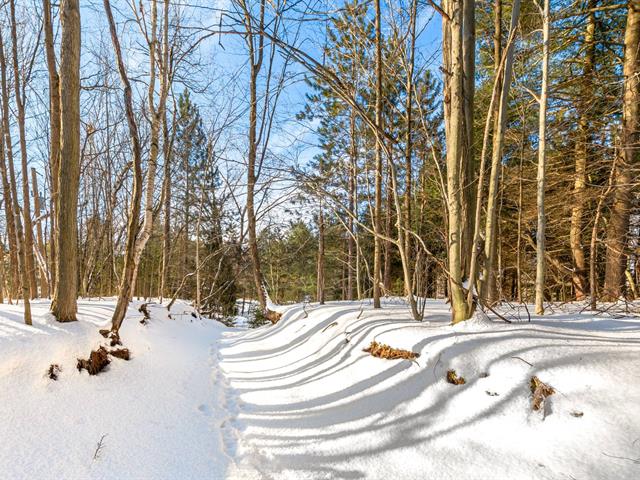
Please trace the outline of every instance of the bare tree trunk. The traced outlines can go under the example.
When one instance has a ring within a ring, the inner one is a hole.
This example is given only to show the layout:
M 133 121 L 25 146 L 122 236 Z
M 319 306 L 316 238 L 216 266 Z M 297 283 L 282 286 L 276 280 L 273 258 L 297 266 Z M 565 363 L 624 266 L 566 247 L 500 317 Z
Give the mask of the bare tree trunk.
M 573 280 L 576 300 L 581 300 L 587 295 L 586 274 L 586 262 L 582 242 L 583 217 L 586 199 L 585 199 L 587 159 L 589 155 L 590 132 L 589 106 L 591 93 L 595 48 L 594 38 L 596 25 L 595 14 L 591 9 L 596 5 L 596 0 L 589 0 L 588 6 L 589 10 L 584 38 L 585 52 L 582 75 L 582 85 L 579 102 L 580 115 L 578 122 L 578 138 L 576 142 L 575 159 L 575 171 L 570 232 L 570 242 L 573 264 Z
M 43 255 L 46 247 L 43 239 L 42 222 L 40 204 L 40 194 L 38 188 L 36 169 L 32 167 L 31 170 L 33 196 L 34 198 L 34 211 L 36 218 L 37 247 L 41 255 Z M 38 262 L 40 265 L 40 278 L 41 294 L 43 298 L 48 298 L 50 294 L 49 291 L 49 273 L 47 267 L 46 261 Z
M 141 258 L 147 243 L 151 236 L 155 214 L 153 201 L 155 190 L 157 163 L 159 152 L 159 135 L 161 123 L 164 117 L 169 89 L 170 76 L 168 60 L 169 49 L 167 27 L 169 20 L 169 0 L 164 1 L 164 22 L 165 28 L 162 39 L 162 52 L 158 52 L 157 48 L 159 44 L 157 33 L 157 0 L 151 0 L 151 37 L 148 42 L 149 50 L 149 68 L 148 106 L 151 114 L 150 143 L 147 165 L 143 224 L 135 244 L 134 264 L 131 291 L 132 296 L 135 287 Z M 158 106 L 155 102 L 155 83 L 158 76 L 160 77 L 160 88 Z M 160 72 L 157 72 L 157 57 L 162 53 L 163 59 Z
M 390 239 L 392 236 L 392 219 L 393 197 L 391 171 L 389 167 L 387 177 L 386 194 L 385 205 L 386 203 L 385 222 L 385 236 Z M 390 240 L 385 240 L 384 245 L 384 252 L 383 287 L 385 295 L 389 295 L 391 288 L 391 265 L 392 243 Z
M 410 278 L 413 278 L 412 266 L 413 262 L 412 251 L 413 245 L 409 231 L 412 225 L 412 214 L 411 210 L 412 194 L 413 145 L 412 141 L 413 131 L 413 80 L 415 64 L 415 48 L 416 34 L 417 0 L 412 0 L 410 8 L 409 33 L 409 41 L 408 62 L 406 86 L 406 123 L 407 121 L 405 144 L 405 169 L 404 220 L 404 226 L 407 230 L 405 237 L 405 250 L 408 258 Z M 413 291 L 415 286 L 413 284 L 408 287 Z
M 321 306 L 325 303 L 325 289 L 324 266 L 325 244 L 325 229 L 322 199 L 320 203 L 318 215 L 318 241 L 317 264 L 317 300 Z
M 380 237 L 382 228 L 382 152 L 383 148 L 382 143 L 383 139 L 380 133 L 383 129 L 382 104 L 382 50 L 381 27 L 381 17 L 380 0 L 375 0 L 375 47 L 376 51 L 375 56 L 376 67 L 375 122 L 377 127 L 375 131 L 375 137 L 376 141 L 375 150 L 375 196 L 374 217 L 373 221 L 374 227 L 374 261 L 373 284 L 373 304 L 374 308 L 381 308 L 380 296 L 381 296 L 380 286 L 382 261 L 382 240 Z
M 599 196 L 596 208 L 594 221 L 591 234 L 589 263 L 590 285 L 590 307 L 593 311 L 597 309 L 598 286 L 596 265 L 598 232 L 600 222 L 602 215 L 602 209 L 605 201 L 613 187 L 613 181 L 615 176 L 616 168 L 617 156 L 614 156 L 608 181 L 608 185 L 605 191 Z
M 474 212 L 473 206 L 475 198 L 474 181 L 476 173 L 476 168 L 474 154 L 474 143 L 473 132 L 475 80 L 475 1 L 467 0 L 463 2 L 463 69 L 464 119 L 465 134 L 463 146 L 464 166 L 462 184 L 464 199 L 462 206 L 462 213 L 464 221 L 464 226 L 461 249 L 462 257 L 463 276 L 468 278 L 470 271 L 469 261 L 473 240 Z
M 162 258 L 159 294 L 160 303 L 166 294 L 169 269 L 169 257 L 171 245 L 171 238 L 170 240 L 171 229 L 171 155 L 166 111 L 163 120 L 163 159 L 164 163 L 163 168 L 164 175 L 163 184 L 163 195 L 164 199 L 163 212 L 163 217 Z
M 497 251 L 497 229 L 498 195 L 500 182 L 501 162 L 508 102 L 508 98 L 512 73 L 514 45 L 510 42 L 507 47 L 502 88 L 496 124 L 497 128 L 493 136 L 493 144 L 492 159 L 487 207 L 487 215 L 485 227 L 485 255 L 486 259 L 483 277 L 481 296 L 486 302 L 491 303 L 496 300 L 495 270 Z M 520 8 L 520 0 L 514 0 L 512 12 L 510 32 L 516 31 Z
M 81 38 L 79 0 L 65 0 L 61 5 L 61 21 L 62 29 L 60 90 L 65 99 L 61 104 L 61 125 L 59 173 L 57 223 L 55 240 L 58 254 L 56 272 L 57 279 L 52 306 L 52 313 L 59 322 L 75 321 L 77 310 L 78 275 L 77 268 L 77 210 L 80 169 L 80 58 Z
M 135 266 L 135 246 L 138 229 L 138 225 L 141 208 L 142 190 L 142 165 L 140 141 L 132 99 L 132 90 L 122 57 L 121 49 L 109 0 L 103 0 L 104 6 L 110 29 L 110 34 L 116 57 L 119 72 L 124 91 L 124 102 L 132 149 L 134 175 L 133 188 L 128 221 L 123 271 L 120 283 L 117 304 L 112 319 L 112 331 L 118 332 L 124 319 L 131 294 Z
M 461 260 L 462 250 L 462 236 L 464 232 L 463 215 L 463 184 L 460 171 L 467 171 L 463 166 L 464 132 L 463 50 L 462 35 L 463 2 L 459 0 L 445 0 L 442 5 L 448 17 L 443 16 L 443 63 L 446 74 L 444 91 L 445 103 L 444 107 L 445 113 L 447 185 L 448 235 L 447 241 L 448 247 L 449 287 L 453 324 L 466 320 L 470 314 L 465 298 L 462 281 L 463 269 Z
M 13 206 L 16 241 L 18 249 L 17 255 L 18 261 L 18 269 L 20 273 L 22 290 L 22 297 L 24 302 L 25 314 L 25 324 L 32 325 L 30 302 L 30 296 L 28 272 L 26 268 L 26 252 L 24 246 L 24 236 L 18 200 L 17 189 L 14 169 L 13 164 L 13 155 L 9 121 L 9 99 L 6 74 L 6 58 L 4 48 L 4 42 L 2 34 L 2 29 L 0 29 L 0 75 L 2 91 L 2 109 L 3 107 L 2 124 L 3 134 L 0 143 L 3 158 L 4 158 L 5 146 L 7 155 L 6 159 L 9 166 L 9 179 L 11 192 L 11 196 L 9 200 Z
M 346 300 L 353 300 L 354 284 L 354 275 L 355 273 L 358 296 L 360 289 L 359 285 L 358 264 L 353 255 L 357 257 L 354 224 L 353 217 L 357 216 L 356 205 L 357 207 L 357 191 L 356 187 L 358 155 L 357 149 L 356 128 L 356 113 L 352 107 L 350 110 L 350 157 L 348 187 L 348 206 L 350 213 L 347 220 L 348 229 L 347 240 L 347 249 L 348 253 L 347 264 L 347 291 Z
M 2 177 L 4 200 L 4 205 L 7 227 L 7 233 L 9 248 L 11 279 L 10 288 L 8 288 L 9 301 L 18 298 L 18 289 L 20 285 L 20 279 L 18 255 L 18 238 L 16 234 L 15 215 L 15 207 L 11 191 L 11 188 L 8 176 L 4 152 L 4 147 L 0 160 L 0 168 Z M 1 145 L 4 145 L 4 135 L 0 134 L 3 140 Z M 1 130 L 4 131 L 3 125 Z
M 636 0 L 629 3 L 624 43 L 624 63 L 623 68 L 624 84 L 621 158 L 617 164 L 614 185 L 614 197 L 609 221 L 606 245 L 607 249 L 604 290 L 604 296 L 606 300 L 614 301 L 624 295 L 625 278 L 624 274 L 627 263 L 627 247 L 632 195 L 637 178 L 634 174 L 640 152 L 640 6 Z
M 17 30 L 15 14 L 15 0 L 10 0 L 10 6 L 13 70 L 14 76 L 13 81 L 15 93 L 15 98 L 19 131 L 19 136 L 21 155 L 22 179 L 23 211 L 24 231 L 25 253 L 25 266 L 29 282 L 29 286 L 31 298 L 36 298 L 38 294 L 37 284 L 35 274 L 35 267 L 33 247 L 33 233 L 31 216 L 29 186 L 29 177 L 27 153 L 25 125 L 25 114 L 20 77 L 21 79 L 18 60 L 17 37 Z
M 544 314 L 544 294 L 546 267 L 545 258 L 545 234 L 546 228 L 545 205 L 546 146 L 546 127 L 548 79 L 549 51 L 550 7 L 549 0 L 544 0 L 543 14 L 543 50 L 541 91 L 539 101 L 540 106 L 539 115 L 538 151 L 537 186 L 537 218 L 536 251 L 535 310 L 536 314 Z
M 51 282 L 51 290 L 55 293 L 56 283 L 57 252 L 55 243 L 57 224 L 58 196 L 60 149 L 60 95 L 59 76 L 56 66 L 56 62 L 50 0 L 43 0 L 44 23 L 43 27 L 45 35 L 45 49 L 49 80 L 49 122 L 50 126 L 49 137 L 50 144 L 49 161 L 51 200 L 50 218 L 51 226 L 50 248 L 51 266 L 50 278 Z
M 246 12 L 246 24 L 251 67 L 250 76 L 249 144 L 248 163 L 247 208 L 249 250 L 253 266 L 254 282 L 260 306 L 266 312 L 266 298 L 257 242 L 257 233 L 255 203 L 255 188 L 257 180 L 256 171 L 257 149 L 257 79 L 262 66 L 264 51 L 264 39 L 261 35 L 258 39 L 258 46 L 255 45 L 254 35 L 250 33 L 251 29 L 251 20 L 247 9 Z M 261 32 L 264 28 L 265 0 L 260 0 L 260 15 L 258 28 Z

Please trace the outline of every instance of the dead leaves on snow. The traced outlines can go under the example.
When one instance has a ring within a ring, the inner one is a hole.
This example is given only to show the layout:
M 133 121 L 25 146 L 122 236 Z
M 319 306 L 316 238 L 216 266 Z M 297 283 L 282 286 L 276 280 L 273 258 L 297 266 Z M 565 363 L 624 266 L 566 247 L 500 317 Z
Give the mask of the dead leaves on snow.
M 447 371 L 446 379 L 448 383 L 455 385 L 462 385 L 466 383 L 466 382 L 465 378 L 461 376 L 459 378 L 455 370 L 452 369 Z
M 372 341 L 369 347 L 365 348 L 363 351 L 370 354 L 375 357 L 392 360 L 397 359 L 403 359 L 412 360 L 419 357 L 419 353 L 414 352 L 402 349 L 393 348 L 388 345 Z
M 111 361 L 109 355 L 124 360 L 130 360 L 130 352 L 128 348 L 112 349 L 109 352 L 105 347 L 101 346 L 96 350 L 92 351 L 91 352 L 88 359 L 78 359 L 77 366 L 78 371 L 82 371 L 84 369 L 91 375 L 96 375 L 102 371 Z
M 555 394 L 555 389 L 541 381 L 537 376 L 532 376 L 530 380 L 530 388 L 532 395 L 532 409 L 536 411 L 540 410 L 543 406 L 546 398 L 554 394 Z

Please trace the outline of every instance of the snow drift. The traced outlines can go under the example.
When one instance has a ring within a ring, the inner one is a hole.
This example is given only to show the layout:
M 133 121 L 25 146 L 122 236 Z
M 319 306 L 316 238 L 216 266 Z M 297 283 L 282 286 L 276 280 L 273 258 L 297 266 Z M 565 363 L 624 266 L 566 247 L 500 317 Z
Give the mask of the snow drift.
M 640 462 L 640 319 L 579 312 L 578 306 L 566 306 L 551 315 L 509 325 L 479 317 L 455 327 L 449 325 L 448 306 L 441 301 L 428 301 L 424 323 L 413 322 L 402 302 L 387 302 L 382 310 L 373 310 L 369 302 L 348 302 L 288 307 L 278 324 L 253 330 L 228 329 L 217 322 L 195 318 L 186 303 L 176 302 L 170 319 L 163 307 L 151 308 L 151 321 L 142 326 L 137 302 L 132 303 L 121 336 L 133 355 L 129 362 L 114 358 L 104 373 L 94 376 L 76 370 L 76 361 L 104 342 L 97 329 L 107 326 L 116 301 L 81 300 L 78 323 L 58 324 L 48 315 L 49 302 L 34 302 L 34 327 L 24 326 L 20 306 L 0 305 L 0 477 L 16 479 L 178 479 L 317 479 L 321 478 L 414 479 L 571 479 L 639 478 Z M 363 351 L 374 341 L 419 354 L 418 358 L 391 360 L 377 358 Z M 533 411 L 530 384 L 533 375 L 555 390 L 538 411 Z M 57 382 L 48 378 L 47 369 L 54 363 L 61 366 Z M 450 369 L 466 382 L 456 386 L 445 380 Z

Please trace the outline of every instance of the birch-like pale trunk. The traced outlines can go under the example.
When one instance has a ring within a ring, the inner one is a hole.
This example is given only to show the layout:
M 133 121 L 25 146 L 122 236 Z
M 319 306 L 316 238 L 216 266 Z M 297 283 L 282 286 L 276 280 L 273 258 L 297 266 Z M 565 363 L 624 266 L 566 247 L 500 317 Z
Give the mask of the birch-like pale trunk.
M 373 221 L 375 234 L 374 239 L 374 261 L 373 284 L 373 308 L 381 308 L 381 291 L 380 284 L 381 280 L 382 258 L 382 241 L 381 237 L 382 225 L 382 187 L 383 163 L 382 158 L 383 154 L 383 150 L 381 130 L 383 129 L 382 106 L 382 49 L 381 26 L 381 15 L 380 0 L 375 0 L 375 73 L 376 79 L 375 92 L 375 122 L 377 127 L 375 131 L 375 194 L 374 217 Z
M 545 235 L 546 227 L 545 204 L 546 149 L 547 104 L 548 88 L 549 44 L 550 16 L 550 0 L 544 0 L 543 15 L 543 49 L 541 90 L 539 101 L 540 106 L 539 113 L 538 155 L 537 176 L 537 221 L 536 244 L 536 268 L 535 291 L 535 314 L 544 314 L 544 294 L 546 267 L 545 258 Z

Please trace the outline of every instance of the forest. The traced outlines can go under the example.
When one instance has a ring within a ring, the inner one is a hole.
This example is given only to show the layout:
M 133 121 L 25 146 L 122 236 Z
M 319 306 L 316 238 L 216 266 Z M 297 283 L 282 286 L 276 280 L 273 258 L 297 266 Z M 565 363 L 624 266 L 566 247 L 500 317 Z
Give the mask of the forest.
M 466 383 L 453 369 L 439 373 L 449 360 L 462 372 L 470 366 L 458 357 L 480 359 L 467 376 L 482 381 L 502 353 L 480 331 L 511 332 L 523 342 L 505 347 L 526 368 L 536 411 L 555 390 L 535 376 L 549 367 L 552 383 L 579 364 L 577 350 L 599 359 L 602 379 L 638 371 L 637 340 L 640 293 L 640 0 L 82 0 L 4 0 L 0 6 L 0 376 L 13 386 L 23 368 L 58 377 L 58 354 L 85 367 L 100 355 L 94 333 L 128 353 L 101 348 L 115 386 L 126 380 L 133 400 L 143 387 L 134 363 L 154 325 L 163 330 L 149 344 L 158 383 L 152 391 L 164 390 L 183 363 L 198 364 L 202 379 L 214 368 L 221 410 L 203 400 L 198 412 L 222 421 L 219 451 L 235 468 L 192 463 L 190 468 L 133 471 L 135 460 L 113 459 L 100 474 L 82 465 L 58 472 L 60 478 L 201 478 L 205 474 L 223 478 L 378 478 L 372 459 L 361 452 L 345 461 L 329 437 L 317 447 L 327 461 L 315 469 L 310 445 L 297 457 L 277 431 L 264 393 L 271 388 L 289 410 L 275 410 L 281 416 L 334 401 L 323 395 L 324 362 L 285 372 L 288 363 L 311 361 L 301 346 L 305 342 L 331 362 L 339 352 L 394 359 L 407 380 L 404 399 L 412 406 L 429 391 Z M 431 432 L 398 450 L 390 442 L 379 448 L 394 461 L 433 440 Z M 631 424 L 616 424 L 616 449 L 631 448 L 621 439 L 637 431 L 640 410 L 630 405 Z M 607 457 L 619 459 L 618 478 L 631 478 L 638 451 L 620 454 L 605 449 Z M 231 403 L 241 413 L 243 403 L 255 404 L 243 427 L 225 431 L 244 414 L 215 417 Z M 441 479 L 449 466 L 418 464 L 399 478 L 417 478 L 429 471 Z M 561 461 L 546 478 L 568 478 L 583 468 L 573 460 Z M 176 364 L 160 355 L 173 337 L 186 356 Z M 17 435 L 24 420 L 12 410 L 0 422 Z M 536 478 L 533 458 L 518 457 L 528 466 L 510 478 Z M 422 363 L 436 377 L 424 384 L 409 370 Z M 370 395 L 366 370 L 358 366 L 358 395 Z M 108 356 L 128 355 L 131 347 L 132 365 L 115 368 Z M 567 386 L 572 403 L 559 406 L 569 417 L 582 417 Z M 14 477 L 55 473 L 13 466 Z M 333 423 L 308 418 L 308 426 L 325 434 Z M 456 401 L 482 408 L 470 395 L 473 381 Z M 617 402 L 625 386 L 600 384 Z M 566 420 L 556 420 L 557 445 L 574 445 L 560 434 Z M 488 478 L 472 476 L 457 463 L 450 478 Z M 563 353 L 543 341 L 573 344 L 573 353 Z M 16 391 L 0 401 L 15 406 L 26 400 Z M 448 338 L 472 337 L 448 347 L 429 328 Z M 607 478 L 606 471 L 592 465 L 585 478 Z M 200 322 L 205 333 L 167 321 Z M 0 448 L 0 471 L 15 458 Z M 318 370 L 292 387 L 285 379 Z M 409 333 L 385 334 L 394 321 Z M 379 415 L 403 403 L 382 401 Z M 382 443 L 398 433 L 385 423 Z M 512 430 L 538 436 L 529 423 Z M 482 387 L 482 400 L 501 391 Z M 600 435 L 605 427 L 589 424 L 588 432 Z M 92 461 L 99 459 L 104 437 L 100 439 Z M 287 453 L 264 453 L 270 444 Z M 272 440 L 256 444 L 249 433 Z M 500 459 L 496 444 L 488 458 Z M 640 398 L 635 388 L 625 402 Z M 314 393 L 300 393 L 310 381 Z

